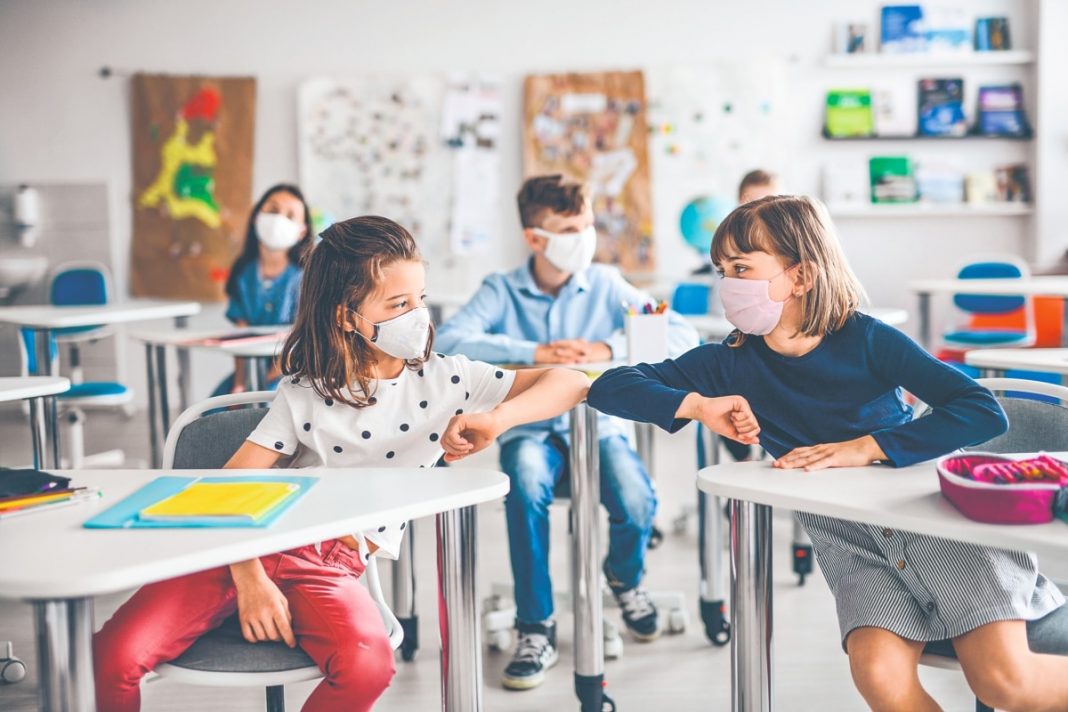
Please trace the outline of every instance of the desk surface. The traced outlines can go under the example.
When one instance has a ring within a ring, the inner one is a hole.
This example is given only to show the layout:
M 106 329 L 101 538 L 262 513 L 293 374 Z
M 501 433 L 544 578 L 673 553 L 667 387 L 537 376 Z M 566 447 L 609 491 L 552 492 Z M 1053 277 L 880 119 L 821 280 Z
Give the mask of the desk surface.
M 91 596 L 124 590 L 157 581 L 321 541 L 393 521 L 413 519 L 501 498 L 509 491 L 508 477 L 495 471 L 452 467 L 427 469 L 417 468 L 310 468 L 291 471 L 295 474 L 322 478 L 298 503 L 269 528 L 92 530 L 81 527 L 83 522 L 157 477 L 167 475 L 220 475 L 223 471 L 97 470 L 57 472 L 72 477 L 74 485 L 102 488 L 102 499 L 0 521 L 0 598 L 47 599 Z M 225 475 L 286 474 L 285 469 L 225 471 Z
M 1005 549 L 1037 552 L 1040 556 L 1068 560 L 1068 523 L 1058 520 L 1042 525 L 989 525 L 967 519 L 941 494 L 934 461 L 900 469 L 878 466 L 855 468 L 835 468 L 811 472 L 773 469 L 769 461 L 726 464 L 702 469 L 698 475 L 698 486 L 701 490 L 718 496 L 882 526 Z
M 966 294 L 1013 295 L 1038 295 L 1068 297 L 1068 277 L 1058 276 L 1035 276 L 1024 279 L 1009 278 L 1003 279 L 933 279 L 911 280 L 908 285 L 912 293 L 927 294 L 939 292 Z
M 71 385 L 69 379 L 62 377 L 38 376 L 28 376 L 26 377 L 6 377 L 0 378 L 0 402 L 6 402 L 53 395 L 68 391 Z
M 180 346 L 189 349 L 220 352 L 230 356 L 241 357 L 272 357 L 279 354 L 283 344 L 289 333 L 289 327 L 248 327 L 244 328 L 204 330 L 191 331 L 187 330 L 138 330 L 131 333 L 131 337 L 144 343 L 159 346 Z M 214 338 L 229 333 L 246 333 L 248 332 L 261 332 L 274 338 L 254 342 L 224 343 L 197 343 L 201 340 Z
M 997 369 L 1019 369 L 1068 375 L 1068 348 L 1037 348 L 1033 349 L 981 349 L 970 351 L 965 354 L 965 364 L 980 368 Z
M 186 317 L 198 314 L 201 309 L 200 303 L 160 300 L 134 299 L 121 302 L 92 306 L 73 306 L 31 305 L 7 307 L 0 307 L 0 323 L 8 323 L 32 328 L 47 329 L 101 325 L 164 318 Z

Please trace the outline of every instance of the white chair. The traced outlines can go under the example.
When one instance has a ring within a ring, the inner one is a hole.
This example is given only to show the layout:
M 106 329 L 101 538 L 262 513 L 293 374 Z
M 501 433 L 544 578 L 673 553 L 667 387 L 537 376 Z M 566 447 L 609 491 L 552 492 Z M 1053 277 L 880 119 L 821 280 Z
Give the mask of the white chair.
M 284 684 L 319 679 L 324 675 L 300 647 L 293 649 L 280 642 L 247 643 L 243 637 L 235 615 L 219 628 L 202 636 L 178 658 L 157 666 L 155 672 L 160 676 L 195 685 L 226 687 L 262 686 L 266 688 L 266 712 L 284 712 Z M 163 456 L 163 469 L 216 469 L 223 466 L 268 411 L 260 406 L 273 400 L 275 392 L 249 392 L 209 398 L 188 408 L 176 420 L 167 436 Z M 397 650 L 403 639 L 403 629 L 385 602 L 375 556 L 366 561 L 364 579 L 378 607 L 387 631 L 392 649 Z
M 1068 387 L 1043 382 L 1010 378 L 978 379 L 979 383 L 996 394 L 1009 420 L 1009 429 L 1005 434 L 969 449 L 987 452 L 1010 453 L 1045 451 L 1068 451 Z M 943 669 L 961 671 L 960 663 L 951 655 L 952 647 L 938 646 L 938 653 L 927 651 L 920 659 L 921 665 Z M 976 698 L 976 712 L 994 712 L 991 708 Z

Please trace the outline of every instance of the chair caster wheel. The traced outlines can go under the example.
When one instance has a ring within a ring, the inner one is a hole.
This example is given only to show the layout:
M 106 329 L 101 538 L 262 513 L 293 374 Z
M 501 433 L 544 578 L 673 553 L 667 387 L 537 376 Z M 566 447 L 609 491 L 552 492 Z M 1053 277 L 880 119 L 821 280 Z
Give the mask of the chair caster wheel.
M 669 611 L 667 619 L 667 625 L 666 632 L 670 634 L 679 634 L 685 632 L 688 622 L 688 617 L 684 611 L 676 608 Z

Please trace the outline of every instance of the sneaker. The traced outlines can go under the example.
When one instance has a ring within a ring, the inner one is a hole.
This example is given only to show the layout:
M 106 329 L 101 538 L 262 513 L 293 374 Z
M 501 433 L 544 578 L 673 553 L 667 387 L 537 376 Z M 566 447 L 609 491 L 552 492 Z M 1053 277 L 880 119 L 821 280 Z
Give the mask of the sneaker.
M 614 597 L 621 611 L 623 620 L 626 626 L 639 642 L 649 642 L 659 637 L 660 631 L 658 612 L 648 593 L 639 586 L 627 589 L 621 586 L 605 567 L 605 574 Z
M 518 690 L 525 690 L 537 687 L 544 681 L 545 671 L 554 666 L 558 662 L 559 656 L 556 645 L 556 622 L 549 621 L 542 624 L 529 624 L 517 623 L 517 630 L 519 637 L 518 645 L 512 660 L 505 669 L 502 682 L 505 689 Z

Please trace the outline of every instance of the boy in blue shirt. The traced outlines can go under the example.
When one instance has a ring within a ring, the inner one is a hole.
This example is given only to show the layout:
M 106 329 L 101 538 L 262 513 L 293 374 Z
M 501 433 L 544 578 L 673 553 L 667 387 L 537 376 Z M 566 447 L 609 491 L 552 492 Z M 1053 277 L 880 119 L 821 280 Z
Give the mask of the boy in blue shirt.
M 560 174 L 527 179 L 517 196 L 524 240 L 534 254 L 514 271 L 489 275 L 473 298 L 438 330 L 435 342 L 439 350 L 489 362 L 523 364 L 585 363 L 627 359 L 623 304 L 643 305 L 651 298 L 625 281 L 616 268 L 591 262 L 597 247 L 593 211 L 582 185 L 565 181 Z M 513 482 L 505 505 L 517 610 L 518 648 L 503 677 L 504 687 L 520 690 L 537 687 L 557 658 L 552 588 L 548 564 L 550 506 L 556 484 L 567 471 L 569 436 L 567 416 L 512 429 L 500 437 L 500 463 Z M 657 610 L 640 584 L 644 570 L 644 559 L 657 504 L 653 484 L 617 419 L 601 415 L 598 426 L 601 470 L 601 500 L 610 514 L 609 552 L 603 567 L 627 626 L 638 640 L 652 640 L 660 634 Z M 698 334 L 681 316 L 669 311 L 668 353 L 675 357 L 698 345 Z

